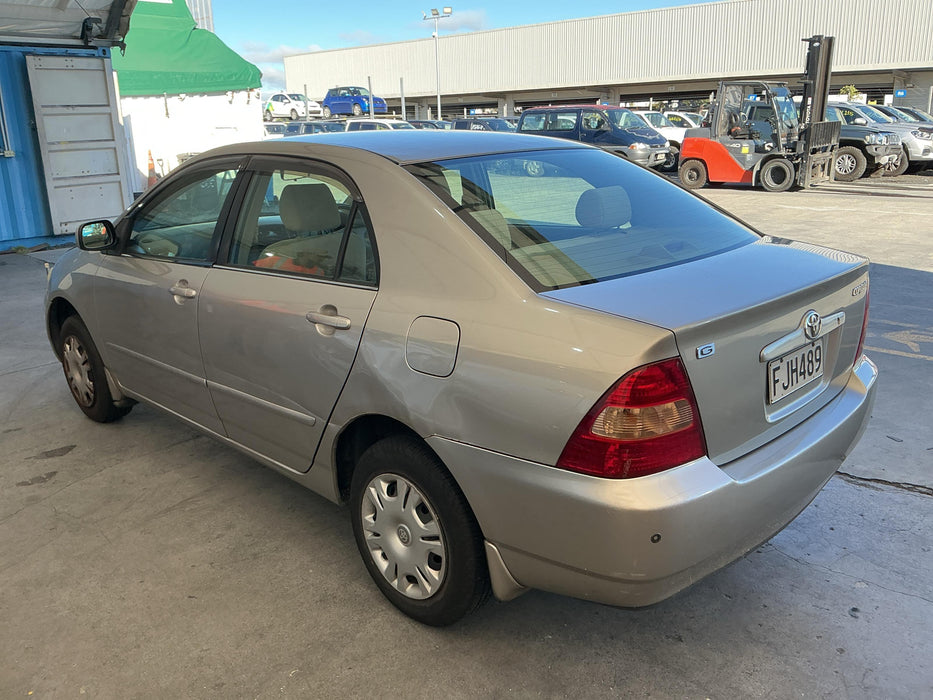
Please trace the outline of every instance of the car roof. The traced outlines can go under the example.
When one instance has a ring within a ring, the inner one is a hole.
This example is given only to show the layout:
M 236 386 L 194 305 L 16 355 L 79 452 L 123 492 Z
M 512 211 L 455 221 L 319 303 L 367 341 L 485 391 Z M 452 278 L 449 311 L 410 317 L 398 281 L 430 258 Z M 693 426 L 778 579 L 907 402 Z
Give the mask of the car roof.
M 592 109 L 608 111 L 609 110 L 616 110 L 633 111 L 628 108 L 611 105 L 577 104 L 564 104 L 562 105 L 554 105 L 530 107 L 523 110 L 523 112 L 552 110 L 563 109 Z
M 185 165 L 212 157 L 226 155 L 273 155 L 324 156 L 323 150 L 336 157 L 335 149 L 354 149 L 371 153 L 400 164 L 404 164 L 501 153 L 541 150 L 589 149 L 593 147 L 575 141 L 505 132 L 473 131 L 428 131 L 412 129 L 408 130 L 395 130 L 340 132 L 296 136 L 284 141 L 261 141 L 229 145 L 207 152 L 187 161 Z

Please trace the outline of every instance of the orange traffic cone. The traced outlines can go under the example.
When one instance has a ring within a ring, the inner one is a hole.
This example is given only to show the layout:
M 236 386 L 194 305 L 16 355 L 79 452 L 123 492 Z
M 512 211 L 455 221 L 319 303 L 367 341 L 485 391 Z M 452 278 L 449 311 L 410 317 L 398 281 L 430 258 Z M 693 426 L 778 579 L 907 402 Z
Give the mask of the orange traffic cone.
M 158 177 L 155 170 L 155 166 L 151 150 L 148 150 L 148 177 L 147 188 L 150 188 L 158 182 Z

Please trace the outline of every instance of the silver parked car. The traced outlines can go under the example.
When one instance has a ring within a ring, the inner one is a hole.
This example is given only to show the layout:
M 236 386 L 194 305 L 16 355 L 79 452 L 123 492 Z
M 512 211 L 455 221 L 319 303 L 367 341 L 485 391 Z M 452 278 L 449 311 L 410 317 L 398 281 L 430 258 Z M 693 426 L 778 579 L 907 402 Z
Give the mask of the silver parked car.
M 113 222 L 95 221 L 79 228 L 78 245 L 52 269 L 47 300 L 48 333 L 77 404 L 92 420 L 113 422 L 140 400 L 160 408 L 336 502 L 348 502 L 358 548 L 373 579 L 393 605 L 432 626 L 452 623 L 493 593 L 505 601 L 532 587 L 626 607 L 657 603 L 741 556 L 778 532 L 813 499 L 857 441 L 869 417 L 877 371 L 862 349 L 867 320 L 868 263 L 855 255 L 762 235 L 662 177 L 604 151 L 575 142 L 514 134 L 406 131 L 309 136 L 224 147 L 190 159 Z

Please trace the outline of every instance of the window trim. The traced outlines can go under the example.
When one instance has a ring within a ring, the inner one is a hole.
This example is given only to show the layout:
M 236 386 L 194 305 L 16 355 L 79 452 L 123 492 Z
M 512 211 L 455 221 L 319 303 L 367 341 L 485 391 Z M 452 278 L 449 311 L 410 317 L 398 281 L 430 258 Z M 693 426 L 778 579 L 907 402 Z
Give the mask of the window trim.
M 145 194 L 118 219 L 115 225 L 119 242 L 112 251 L 105 251 L 106 254 L 163 261 L 200 267 L 209 267 L 217 260 L 223 237 L 228 225 L 234 202 L 240 194 L 244 180 L 243 169 L 247 159 L 244 155 L 224 156 L 195 163 L 188 167 L 180 168 L 168 179 L 162 181 Z M 204 260 L 150 255 L 127 250 L 135 221 L 145 210 L 169 197 L 188 184 L 200 174 L 209 173 L 217 174 L 221 170 L 234 170 L 236 173 L 234 181 L 221 209 L 213 233 L 208 256 Z
M 231 210 L 225 222 L 212 267 L 250 273 L 285 277 L 295 279 L 369 289 L 378 289 L 381 277 L 381 269 L 376 235 L 370 215 L 357 185 L 345 171 L 330 163 L 316 159 L 297 156 L 279 155 L 255 155 L 249 157 L 237 181 L 238 189 L 231 203 Z M 312 275 L 278 270 L 242 266 L 229 262 L 238 219 L 242 212 L 252 179 L 262 170 L 299 169 L 311 175 L 322 175 L 338 181 L 348 189 L 351 199 L 350 211 L 338 252 L 338 264 L 333 277 L 316 277 Z M 375 265 L 375 282 L 371 284 L 360 282 L 348 282 L 338 278 L 342 272 L 344 253 L 356 212 L 361 212 L 368 229 Z

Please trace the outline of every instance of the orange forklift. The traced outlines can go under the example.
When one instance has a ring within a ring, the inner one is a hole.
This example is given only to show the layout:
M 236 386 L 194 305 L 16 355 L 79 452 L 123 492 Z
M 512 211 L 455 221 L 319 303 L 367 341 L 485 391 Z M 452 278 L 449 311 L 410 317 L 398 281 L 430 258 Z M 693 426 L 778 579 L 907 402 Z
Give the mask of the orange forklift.
M 834 179 L 833 159 L 839 140 L 840 123 L 823 120 L 828 94 L 834 38 L 818 35 L 803 40 L 809 44 L 803 85 L 804 89 L 799 112 L 787 84 L 756 81 L 721 81 L 703 127 L 687 130 L 680 153 L 679 176 L 682 185 L 692 190 L 708 184 L 734 183 L 760 186 L 769 191 L 780 192 L 795 186 L 803 188 Z

